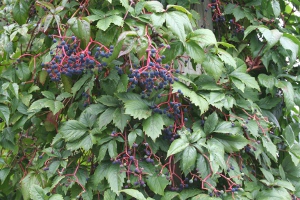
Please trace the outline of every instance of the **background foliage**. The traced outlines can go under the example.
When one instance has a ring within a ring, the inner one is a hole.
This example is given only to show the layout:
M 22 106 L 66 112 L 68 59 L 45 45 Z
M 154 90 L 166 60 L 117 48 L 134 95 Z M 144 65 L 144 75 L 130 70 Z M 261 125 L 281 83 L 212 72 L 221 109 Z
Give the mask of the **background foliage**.
M 4 0 L 1 4 L 0 41 L 1 89 L 0 96 L 0 152 L 0 199 L 57 199 L 150 199 L 295 199 L 300 197 L 300 138 L 299 115 L 300 97 L 298 56 L 299 52 L 299 0 L 266 0 L 226 1 L 212 0 L 203 12 L 212 11 L 213 31 L 206 29 L 208 23 L 204 17 L 202 27 L 196 27 L 200 14 L 193 10 L 194 4 L 203 4 L 204 1 L 180 0 L 143 1 L 113 0 L 100 1 L 94 0 L 64 0 L 60 1 Z M 201 75 L 182 73 L 187 65 L 195 66 L 201 64 Z

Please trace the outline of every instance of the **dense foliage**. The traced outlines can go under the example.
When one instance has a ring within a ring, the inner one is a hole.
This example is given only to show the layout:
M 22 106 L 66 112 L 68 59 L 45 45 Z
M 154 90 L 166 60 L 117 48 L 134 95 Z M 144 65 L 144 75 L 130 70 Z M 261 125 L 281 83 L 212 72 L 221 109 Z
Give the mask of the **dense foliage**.
M 205 6 L 204 14 L 192 9 L 196 3 L 201 5 L 207 1 L 175 0 L 147 1 L 139 0 L 52 0 L 44 1 L 22 0 L 2 0 L 0 12 L 1 19 L 0 26 L 0 118 L 0 199 L 26 200 L 95 199 L 191 199 L 295 199 L 300 196 L 300 119 L 299 115 L 300 97 L 298 56 L 299 52 L 299 0 L 243 0 L 229 1 L 213 0 Z M 201 63 L 201 74 L 184 74 L 185 66 L 195 67 Z M 206 29 L 208 20 L 198 18 L 212 12 L 213 30 Z M 201 27 L 195 26 L 201 20 Z

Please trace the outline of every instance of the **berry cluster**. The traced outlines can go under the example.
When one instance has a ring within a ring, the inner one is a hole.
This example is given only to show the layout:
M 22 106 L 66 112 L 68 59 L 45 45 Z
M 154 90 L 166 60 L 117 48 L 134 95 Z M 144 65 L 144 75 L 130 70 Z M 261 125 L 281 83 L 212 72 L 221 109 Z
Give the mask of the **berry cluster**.
M 157 90 L 162 89 L 178 80 L 179 79 L 172 74 L 180 72 L 167 64 L 163 64 L 162 61 L 165 57 L 164 55 L 160 56 L 159 51 L 165 46 L 161 44 L 161 48 L 157 49 L 154 48 L 147 50 L 148 56 L 147 61 L 140 66 L 138 65 L 133 65 L 130 69 L 129 79 L 130 83 L 130 89 L 134 89 L 138 84 L 143 91 L 142 94 L 142 98 L 149 96 L 153 90 Z
M 51 61 L 47 63 L 42 63 L 43 70 L 47 71 L 52 81 L 58 81 L 61 79 L 61 75 L 65 74 L 66 76 L 79 75 L 85 72 L 96 70 L 101 71 L 103 67 L 107 66 L 107 63 L 103 62 L 101 58 L 107 58 L 111 56 L 113 52 L 114 47 L 112 45 L 109 49 L 104 46 L 98 42 L 91 40 L 85 49 L 83 51 L 80 47 L 80 41 L 75 36 L 69 37 L 62 37 L 54 36 L 50 35 L 49 37 L 53 38 L 53 43 L 59 43 L 56 45 L 56 49 L 50 51 L 50 55 L 53 56 Z M 94 51 L 94 53 L 91 52 Z
M 212 18 L 214 22 L 225 22 L 225 18 L 223 13 L 222 13 L 220 8 L 221 6 L 221 2 L 218 0 L 212 0 L 210 4 L 208 4 L 208 8 L 211 8 L 212 14 Z M 207 12 L 207 9 L 206 10 Z

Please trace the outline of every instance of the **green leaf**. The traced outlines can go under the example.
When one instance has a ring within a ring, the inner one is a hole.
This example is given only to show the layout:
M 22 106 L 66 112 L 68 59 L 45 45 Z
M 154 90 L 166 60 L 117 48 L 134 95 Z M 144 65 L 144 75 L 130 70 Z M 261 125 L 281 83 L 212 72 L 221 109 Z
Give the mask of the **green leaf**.
M 223 121 L 218 124 L 217 125 L 214 130 L 214 132 L 219 133 L 229 133 L 233 135 L 235 135 L 243 130 L 241 128 L 236 126 L 232 127 L 232 123 L 231 122 Z
M 152 112 L 152 111 L 146 103 L 142 101 L 138 100 L 127 100 L 129 101 L 125 101 L 125 114 L 129 114 L 130 115 L 136 119 L 142 120 L 140 119 L 146 119 L 151 116 Z
M 274 188 L 260 191 L 256 197 L 256 199 L 263 200 L 278 200 L 289 199 L 291 198 L 289 193 L 285 190 L 287 189 L 282 188 L 278 187 L 280 188 Z
M 293 130 L 291 126 L 290 125 L 286 126 L 286 127 L 283 132 L 283 135 L 287 142 L 290 147 L 295 143 L 295 135 Z
M 10 111 L 8 107 L 4 105 L 0 105 L 0 117 L 5 120 L 7 126 L 8 124 L 9 126 L 10 115 Z
M 214 77 L 215 81 L 218 81 L 220 78 L 223 72 L 224 70 L 225 72 L 224 65 L 216 55 L 209 53 L 211 54 L 206 54 L 205 58 L 202 64 L 202 66 L 207 74 L 213 77 Z
M 136 130 L 134 130 L 130 132 L 128 136 L 128 143 L 130 147 L 131 148 L 136 139 L 137 135 Z
M 26 23 L 29 13 L 29 6 L 28 2 L 25 2 L 25 0 L 16 0 L 14 6 L 12 10 L 12 14 L 15 21 L 20 25 L 22 25 Z
M 165 59 L 163 59 L 164 64 L 165 63 L 169 63 L 172 60 L 176 58 L 178 56 L 182 55 L 184 51 L 184 48 L 182 42 L 178 41 L 176 41 L 170 44 L 170 49 L 167 49 L 164 51 Z
M 252 77 L 248 74 L 241 72 L 239 72 L 235 71 L 231 73 L 230 76 L 235 78 L 239 80 L 247 86 L 251 88 L 253 88 L 259 91 L 260 91 L 259 85 L 258 84 L 254 77 Z
M 259 132 L 258 134 L 259 129 L 258 124 L 256 120 L 250 120 L 250 122 L 249 120 L 247 124 L 245 124 L 245 125 L 249 131 L 251 135 L 252 135 L 256 138 L 259 137 Z
M 108 152 L 110 157 L 113 158 L 114 158 L 118 155 L 117 150 L 117 145 L 116 140 L 111 140 L 108 144 Z
M 99 118 L 99 128 L 101 128 L 105 126 L 110 123 L 113 119 L 113 113 L 115 112 L 116 108 L 109 108 L 105 110 L 106 111 L 102 113 Z
M 185 97 L 188 97 L 192 103 L 193 103 L 200 108 L 201 112 L 201 114 L 208 110 L 209 105 L 205 98 L 202 97 L 202 95 L 199 95 L 197 94 L 193 91 L 189 89 L 183 84 L 178 82 L 174 82 L 174 84 L 172 86 L 173 92 L 177 92 L 178 90 L 182 90 L 181 91 Z
M 85 83 L 87 80 L 91 78 L 91 75 L 89 74 L 87 74 L 83 76 L 77 81 L 76 82 L 72 88 L 71 90 L 73 95 L 74 97 L 76 93 L 76 92 L 81 89 L 81 88 Z
M 106 177 L 107 180 L 110 186 L 110 189 L 118 195 L 119 195 L 119 193 L 122 188 L 126 174 L 123 170 L 122 172 L 119 165 L 110 165 L 110 166 L 107 172 Z
M 167 5 L 167 9 L 166 7 L 167 10 L 171 8 L 175 9 L 184 13 L 187 14 L 187 15 L 191 20 L 193 16 L 192 15 L 187 9 L 182 6 L 176 5 Z
M 245 86 L 243 82 L 236 78 L 232 77 L 231 78 L 232 83 L 236 86 L 235 87 L 243 92 L 244 92 Z
M 219 57 L 224 63 L 229 65 L 235 68 L 237 67 L 236 65 L 236 61 L 234 59 L 229 53 L 224 50 L 220 49 L 218 49 L 218 55 Z
M 10 168 L 6 167 L 1 169 L 0 170 L 0 183 L 3 184 L 10 172 Z
M 215 134 L 214 137 L 217 140 L 223 145 L 226 152 L 232 153 L 236 151 L 238 151 L 243 148 L 248 144 L 248 140 L 244 137 L 241 135 L 231 135 L 219 134 Z
M 56 194 L 52 195 L 49 199 L 50 200 L 64 200 L 63 196 L 60 194 Z
M 166 20 L 166 14 L 164 13 L 154 13 L 150 16 L 153 26 L 158 28 L 162 27 Z
M 274 185 L 275 185 L 288 189 L 292 191 L 295 191 L 295 187 L 291 184 L 293 183 L 287 182 L 289 181 L 279 180 L 275 180 Z
M 87 127 L 92 128 L 95 123 L 96 119 L 97 116 L 88 112 L 86 111 L 88 110 L 84 110 L 81 114 L 78 120 L 80 122 L 86 126 Z
M 126 189 L 122 190 L 119 192 L 123 192 L 133 197 L 138 200 L 146 200 L 146 199 L 142 193 L 135 189 Z
M 272 175 L 273 174 L 263 168 L 260 168 L 260 169 L 262 172 L 267 181 L 271 183 L 274 183 L 274 176 Z
M 173 32 L 173 34 L 177 36 L 180 41 L 184 43 L 184 42 L 186 38 L 186 34 L 185 30 L 187 30 L 191 31 L 192 29 L 189 19 L 184 13 L 177 11 L 173 11 L 171 12 L 167 12 L 166 15 L 166 24 L 169 29 Z
M 225 153 L 224 151 L 224 147 L 221 142 L 214 138 L 213 138 L 209 140 L 208 139 L 207 144 L 208 150 L 210 154 L 210 158 L 209 156 L 211 163 L 213 172 L 216 173 L 218 170 L 220 166 L 222 169 L 226 169 L 227 167 L 224 157 Z
M 274 78 L 276 77 L 265 75 L 267 74 L 259 74 L 258 77 L 258 81 L 261 85 L 271 89 L 274 87 L 276 79 Z
M 280 7 L 280 3 L 276 0 L 271 0 L 271 3 L 273 11 L 275 17 L 278 17 L 279 16 L 281 11 Z
M 287 37 L 284 37 L 284 36 L 280 38 L 280 43 L 283 47 L 284 48 L 291 51 L 292 52 L 291 61 L 293 64 L 294 62 L 295 61 L 296 61 L 299 50 L 299 45 L 294 42 L 294 41 Z
M 182 169 L 184 172 L 189 171 L 190 171 L 192 167 L 194 167 L 197 157 L 197 152 L 195 148 L 196 147 L 191 146 L 187 146 L 184 150 L 182 154 L 182 159 L 181 161 L 182 165 Z
M 182 151 L 189 146 L 189 142 L 188 141 L 181 138 L 174 140 L 171 144 L 169 149 L 167 153 L 167 157 L 171 156 L 172 155 L 176 154 Z
M 289 110 L 293 109 L 294 105 L 295 107 L 294 98 L 294 90 L 292 84 L 290 82 L 282 81 L 278 81 L 276 85 L 277 87 L 281 88 L 284 95 L 284 101 L 286 105 L 286 108 Z
M 52 92 L 48 91 L 43 91 L 41 92 L 43 96 L 49 99 L 54 100 L 55 100 L 55 96 Z
M 98 161 L 101 162 L 104 158 L 108 149 L 108 145 L 106 144 L 103 145 L 102 144 L 99 150 Z
M 70 142 L 74 141 L 78 139 L 84 135 L 85 135 L 88 130 L 86 126 L 78 121 L 74 120 L 68 120 L 67 122 L 63 123 L 63 124 L 59 129 L 59 131 L 65 139 L 65 140 Z
M 114 113 L 113 116 L 113 122 L 117 128 L 119 128 L 123 133 L 123 131 L 127 124 L 130 119 L 130 116 L 126 114 L 124 114 L 124 110 L 120 108 L 117 108 Z
M 21 81 L 25 81 L 29 79 L 31 77 L 31 73 L 29 69 L 28 65 L 24 64 L 26 63 L 20 63 L 22 64 L 18 65 L 18 67 L 16 71 L 16 74 Z
M 207 120 L 205 122 L 204 127 L 204 131 L 206 134 L 207 135 L 213 132 L 215 128 L 218 123 L 218 117 L 216 113 L 217 112 L 213 112 L 212 114 L 208 116 Z
M 166 200 L 175 199 L 176 196 L 179 196 L 179 193 L 175 192 L 172 192 L 169 191 L 165 192 L 166 193 L 162 196 L 161 200 Z
M 101 30 L 106 31 L 109 27 L 111 24 L 112 23 L 118 26 L 122 27 L 124 23 L 124 22 L 123 18 L 117 15 L 110 15 L 112 16 L 105 17 L 101 19 L 98 21 L 96 26 Z
M 143 130 L 147 136 L 148 136 L 154 141 L 162 134 L 162 130 L 164 125 L 163 117 L 162 119 L 161 115 L 156 113 L 145 120 L 143 122 Z
M 74 17 L 68 20 L 68 24 L 70 25 L 71 30 L 74 34 L 75 36 L 81 40 L 82 44 L 82 48 L 85 48 L 88 43 L 90 40 L 90 25 L 89 21 L 83 18 L 79 19 Z
M 30 195 L 31 199 L 36 200 L 44 200 L 45 198 L 45 192 L 42 187 L 41 187 L 38 185 L 33 185 L 32 187 L 31 185 Z
M 160 2 L 156 1 L 148 1 L 144 3 L 144 7 L 147 11 L 152 12 L 164 12 L 165 10 L 164 11 L 163 6 Z
M 262 137 L 263 145 L 265 149 L 269 154 L 270 156 L 271 154 L 271 159 L 275 161 L 276 163 L 277 161 L 277 149 L 276 147 L 269 138 Z
M 93 144 L 94 142 L 95 144 L 95 140 L 92 137 L 90 133 L 89 135 L 88 135 L 83 138 L 81 138 L 73 142 L 69 142 L 66 144 L 66 148 L 69 150 L 73 151 L 81 148 L 86 151 L 88 151 L 92 148 Z
M 217 43 L 216 37 L 215 36 L 213 32 L 209 29 L 198 29 L 188 35 L 187 38 L 187 40 L 192 40 L 200 43 L 200 46 L 203 47 L 211 45 L 216 45 Z
M 112 96 L 108 95 L 102 95 L 101 97 L 97 99 L 98 101 L 107 106 L 110 106 L 115 107 L 119 105 L 119 103 L 118 99 Z
M 163 197 L 164 193 L 166 187 L 169 183 L 169 181 L 164 177 L 159 176 L 155 175 L 153 176 L 149 176 L 146 180 L 146 182 L 150 189 L 156 194 L 162 195 Z
M 103 199 L 106 200 L 115 200 L 116 198 L 116 193 L 115 193 L 111 190 L 109 189 L 104 192 L 104 196 Z
M 186 43 L 185 42 L 185 47 L 188 55 L 198 63 L 202 63 L 204 61 L 205 57 L 205 53 L 203 49 L 195 42 L 194 41 L 190 41 Z

